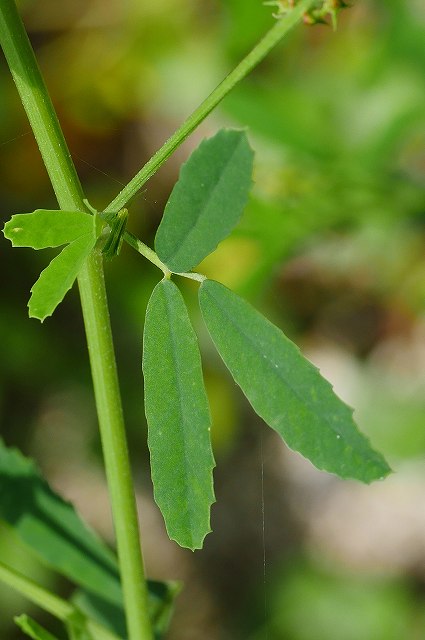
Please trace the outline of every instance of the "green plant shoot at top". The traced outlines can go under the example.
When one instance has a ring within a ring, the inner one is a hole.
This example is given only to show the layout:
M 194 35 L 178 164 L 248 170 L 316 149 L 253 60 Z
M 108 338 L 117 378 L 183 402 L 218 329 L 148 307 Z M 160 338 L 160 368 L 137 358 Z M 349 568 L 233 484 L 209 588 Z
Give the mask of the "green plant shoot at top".
M 146 582 L 144 578 L 133 493 L 103 280 L 102 259 L 117 256 L 124 240 L 162 270 L 163 276 L 151 294 L 144 323 L 142 362 L 153 490 L 170 538 L 192 550 L 201 548 L 206 535 L 210 532 L 210 508 L 214 501 L 213 470 L 215 464 L 210 440 L 211 419 L 197 339 L 175 276 L 199 280 L 199 304 L 205 324 L 219 355 L 257 414 L 293 449 L 310 460 L 319 469 L 367 483 L 385 477 L 390 470 L 382 455 L 375 451 L 353 423 L 352 411 L 335 394 L 331 386 L 282 331 L 225 286 L 192 271 L 237 225 L 247 203 L 252 182 L 254 154 L 245 131 L 225 128 L 201 143 L 183 166 L 167 203 L 155 239 L 155 251 L 126 231 L 127 209 L 122 208 L 140 187 L 221 100 L 301 18 L 313 23 L 334 15 L 345 3 L 335 0 L 267 3 L 277 6 L 278 23 L 151 160 L 105 210 L 97 213 L 86 201 L 66 149 L 66 145 L 13 1 L 5 0 L 0 9 L 1 42 L 48 169 L 60 208 L 13 215 L 4 228 L 4 235 L 14 246 L 38 249 L 64 247 L 46 267 L 30 291 L 29 315 L 42 321 L 53 313 L 77 278 L 79 283 L 117 539 L 118 558 L 86 527 L 70 505 L 53 492 L 32 463 L 18 453 L 0 444 L 0 519 L 14 527 L 19 537 L 44 561 L 79 587 L 70 602 L 59 599 L 0 563 L 0 578 L 63 621 L 70 640 L 159 639 L 166 633 L 172 599 L 178 589 L 175 584 Z M 53 636 L 26 615 L 15 620 L 24 634 L 37 640 L 54 640 Z

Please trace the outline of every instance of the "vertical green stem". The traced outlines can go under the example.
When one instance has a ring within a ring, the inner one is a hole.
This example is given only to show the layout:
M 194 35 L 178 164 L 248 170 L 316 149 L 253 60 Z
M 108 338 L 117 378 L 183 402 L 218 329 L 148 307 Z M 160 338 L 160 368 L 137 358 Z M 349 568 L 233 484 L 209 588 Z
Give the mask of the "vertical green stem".
M 115 527 L 129 638 L 133 640 L 153 640 L 147 605 L 147 591 L 140 545 L 137 512 L 126 441 L 121 402 L 103 274 L 102 258 L 94 252 L 86 262 L 79 277 L 79 285 L 94 386 L 107 477 Z M 0 0 L 0 42 L 31 125 L 61 209 L 84 211 L 83 192 L 56 115 L 14 0 Z
M 108 474 L 108 481 L 111 503 L 117 507 L 114 513 L 114 522 L 120 566 L 126 606 L 128 611 L 127 623 L 130 640 L 143 640 L 151 637 L 149 620 L 147 616 L 147 594 L 144 577 L 136 509 L 123 419 L 114 352 L 113 353 L 111 330 L 103 276 L 102 259 L 100 254 L 92 253 L 88 260 L 87 268 L 82 271 L 79 278 L 80 293 L 84 319 L 87 335 L 91 337 L 88 343 L 99 421 L 101 426 L 105 464 Z

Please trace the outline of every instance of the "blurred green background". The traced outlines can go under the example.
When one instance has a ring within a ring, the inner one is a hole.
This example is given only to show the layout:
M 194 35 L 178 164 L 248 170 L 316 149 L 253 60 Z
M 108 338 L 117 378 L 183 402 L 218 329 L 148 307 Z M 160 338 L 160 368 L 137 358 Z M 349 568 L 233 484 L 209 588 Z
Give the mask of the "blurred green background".
M 184 580 L 168 640 L 416 640 L 425 637 L 425 47 L 425 6 L 421 0 L 358 1 L 340 15 L 339 28 L 301 26 L 254 71 L 165 165 L 131 204 L 129 228 L 150 245 L 181 163 L 200 140 L 223 126 L 247 127 L 256 155 L 255 185 L 240 227 L 198 270 L 225 283 L 249 299 L 294 339 L 353 408 L 358 424 L 389 460 L 396 474 L 368 488 L 321 473 L 287 448 L 253 413 L 215 356 L 196 309 L 196 284 L 181 282 L 199 337 L 212 412 L 217 502 L 212 511 L 212 530 L 202 552 L 185 552 L 168 540 L 150 488 L 140 365 L 144 309 L 159 272 L 128 247 L 105 268 L 139 503 L 146 564 L 151 578 Z M 271 9 L 257 0 L 101 0 L 26 0 L 19 3 L 87 195 L 93 205 L 101 209 L 272 24 Z M 70 292 L 55 314 L 42 325 L 26 316 L 28 293 L 50 254 L 14 248 L 2 238 L 0 256 L 2 270 L 0 396 L 1 436 L 36 459 L 52 486 L 76 504 L 89 523 L 114 544 L 106 492 L 77 289 Z M 54 196 L 6 66 L 0 59 L 0 206 L 3 223 L 15 213 L 55 207 Z M 71 586 L 52 575 L 0 524 L 0 557 L 66 596 Z M 0 585 L 0 637 L 5 640 L 20 638 L 11 616 L 26 610 L 60 635 L 57 624 Z

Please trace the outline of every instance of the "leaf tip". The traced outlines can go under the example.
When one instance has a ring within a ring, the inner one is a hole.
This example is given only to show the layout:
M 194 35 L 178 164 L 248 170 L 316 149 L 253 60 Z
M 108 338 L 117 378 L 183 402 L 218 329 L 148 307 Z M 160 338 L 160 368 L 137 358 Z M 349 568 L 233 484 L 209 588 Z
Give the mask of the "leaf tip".
M 207 529 L 201 537 L 195 540 L 194 539 L 188 540 L 179 539 L 179 536 L 169 536 L 171 540 L 173 540 L 181 547 L 185 548 L 194 553 L 195 551 L 202 550 L 204 543 L 205 539 L 208 534 L 212 532 L 211 528 Z
M 15 227 L 11 226 L 12 220 L 12 219 L 5 223 L 3 227 L 2 232 L 5 238 L 9 240 L 12 244 L 12 246 L 15 246 L 14 241 L 14 234 L 16 234 L 23 230 L 22 227 Z
M 384 481 L 386 478 L 394 473 L 394 471 L 388 464 L 383 456 L 379 456 L 381 457 L 381 462 L 380 466 L 376 468 L 376 474 L 372 477 L 370 479 L 366 480 L 366 484 L 370 484 L 377 481 L 380 482 Z
M 38 311 L 32 307 L 31 303 L 31 299 L 27 305 L 28 307 L 28 314 L 29 318 L 33 318 L 39 320 L 42 324 L 46 318 L 52 316 L 52 313 L 47 313 L 43 314 Z

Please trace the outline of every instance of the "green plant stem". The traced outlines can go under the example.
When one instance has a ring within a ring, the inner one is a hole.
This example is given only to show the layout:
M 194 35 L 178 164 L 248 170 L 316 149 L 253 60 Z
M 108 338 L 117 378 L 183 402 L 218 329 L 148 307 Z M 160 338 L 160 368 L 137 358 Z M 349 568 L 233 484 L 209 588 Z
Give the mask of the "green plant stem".
M 152 640 L 152 632 L 148 612 L 147 586 L 145 579 L 140 545 L 137 512 L 126 441 L 121 402 L 103 274 L 102 259 L 94 252 L 86 262 L 79 277 L 79 283 L 83 314 L 90 357 L 107 478 L 115 527 L 128 630 L 129 640 Z M 56 115 L 14 0 L 0 0 L 0 42 L 31 125 L 60 207 L 64 209 L 86 211 L 83 192 Z
M 31 602 L 62 621 L 66 621 L 71 616 L 74 611 L 74 607 L 70 604 L 37 584 L 22 574 L 0 562 L 0 581 L 17 591 Z M 101 625 L 93 621 L 88 621 L 87 625 L 89 630 L 97 640 L 118 640 L 116 635 L 111 632 Z
M 93 377 L 98 414 L 102 432 L 105 467 L 108 471 L 108 481 L 111 503 L 117 507 L 114 517 L 114 521 L 123 587 L 128 614 L 127 621 L 129 636 L 131 640 L 150 638 L 150 624 L 147 614 L 147 589 L 145 584 L 139 537 L 139 530 L 122 412 L 114 352 L 111 348 L 112 340 L 106 294 L 103 278 L 102 259 L 101 254 L 93 253 L 89 256 L 87 268 L 82 271 L 79 278 L 80 292 L 87 335 L 91 337 L 88 345 Z
M 33 603 L 40 607 L 60 620 L 64 620 L 72 613 L 73 609 L 72 605 L 40 586 L 28 578 L 11 568 L 0 562 L 0 581 L 17 591 Z
M 203 275 L 195 272 L 171 272 L 163 262 L 159 258 L 155 251 L 141 241 L 138 237 L 131 233 L 126 231 L 123 236 L 126 242 L 153 264 L 163 271 L 165 278 L 169 279 L 173 274 L 182 277 L 200 282 L 203 282 L 207 277 Z
M 175 275 L 189 279 L 202 283 L 202 282 L 208 278 L 205 275 L 194 272 L 175 272 L 174 275 Z
M 127 243 L 131 246 L 139 253 L 164 272 L 164 277 L 169 278 L 171 274 L 171 272 L 166 266 L 159 258 L 156 253 L 136 236 L 130 232 L 126 231 L 123 236 Z
M 234 87 L 239 82 L 249 74 L 299 21 L 305 12 L 309 10 L 314 4 L 316 0 L 301 0 L 285 17 L 279 20 L 275 24 L 239 64 L 226 77 L 186 120 L 143 167 L 106 208 L 104 212 L 112 212 L 117 211 L 124 207 L 149 179 L 172 154 L 175 150 L 197 127 Z

